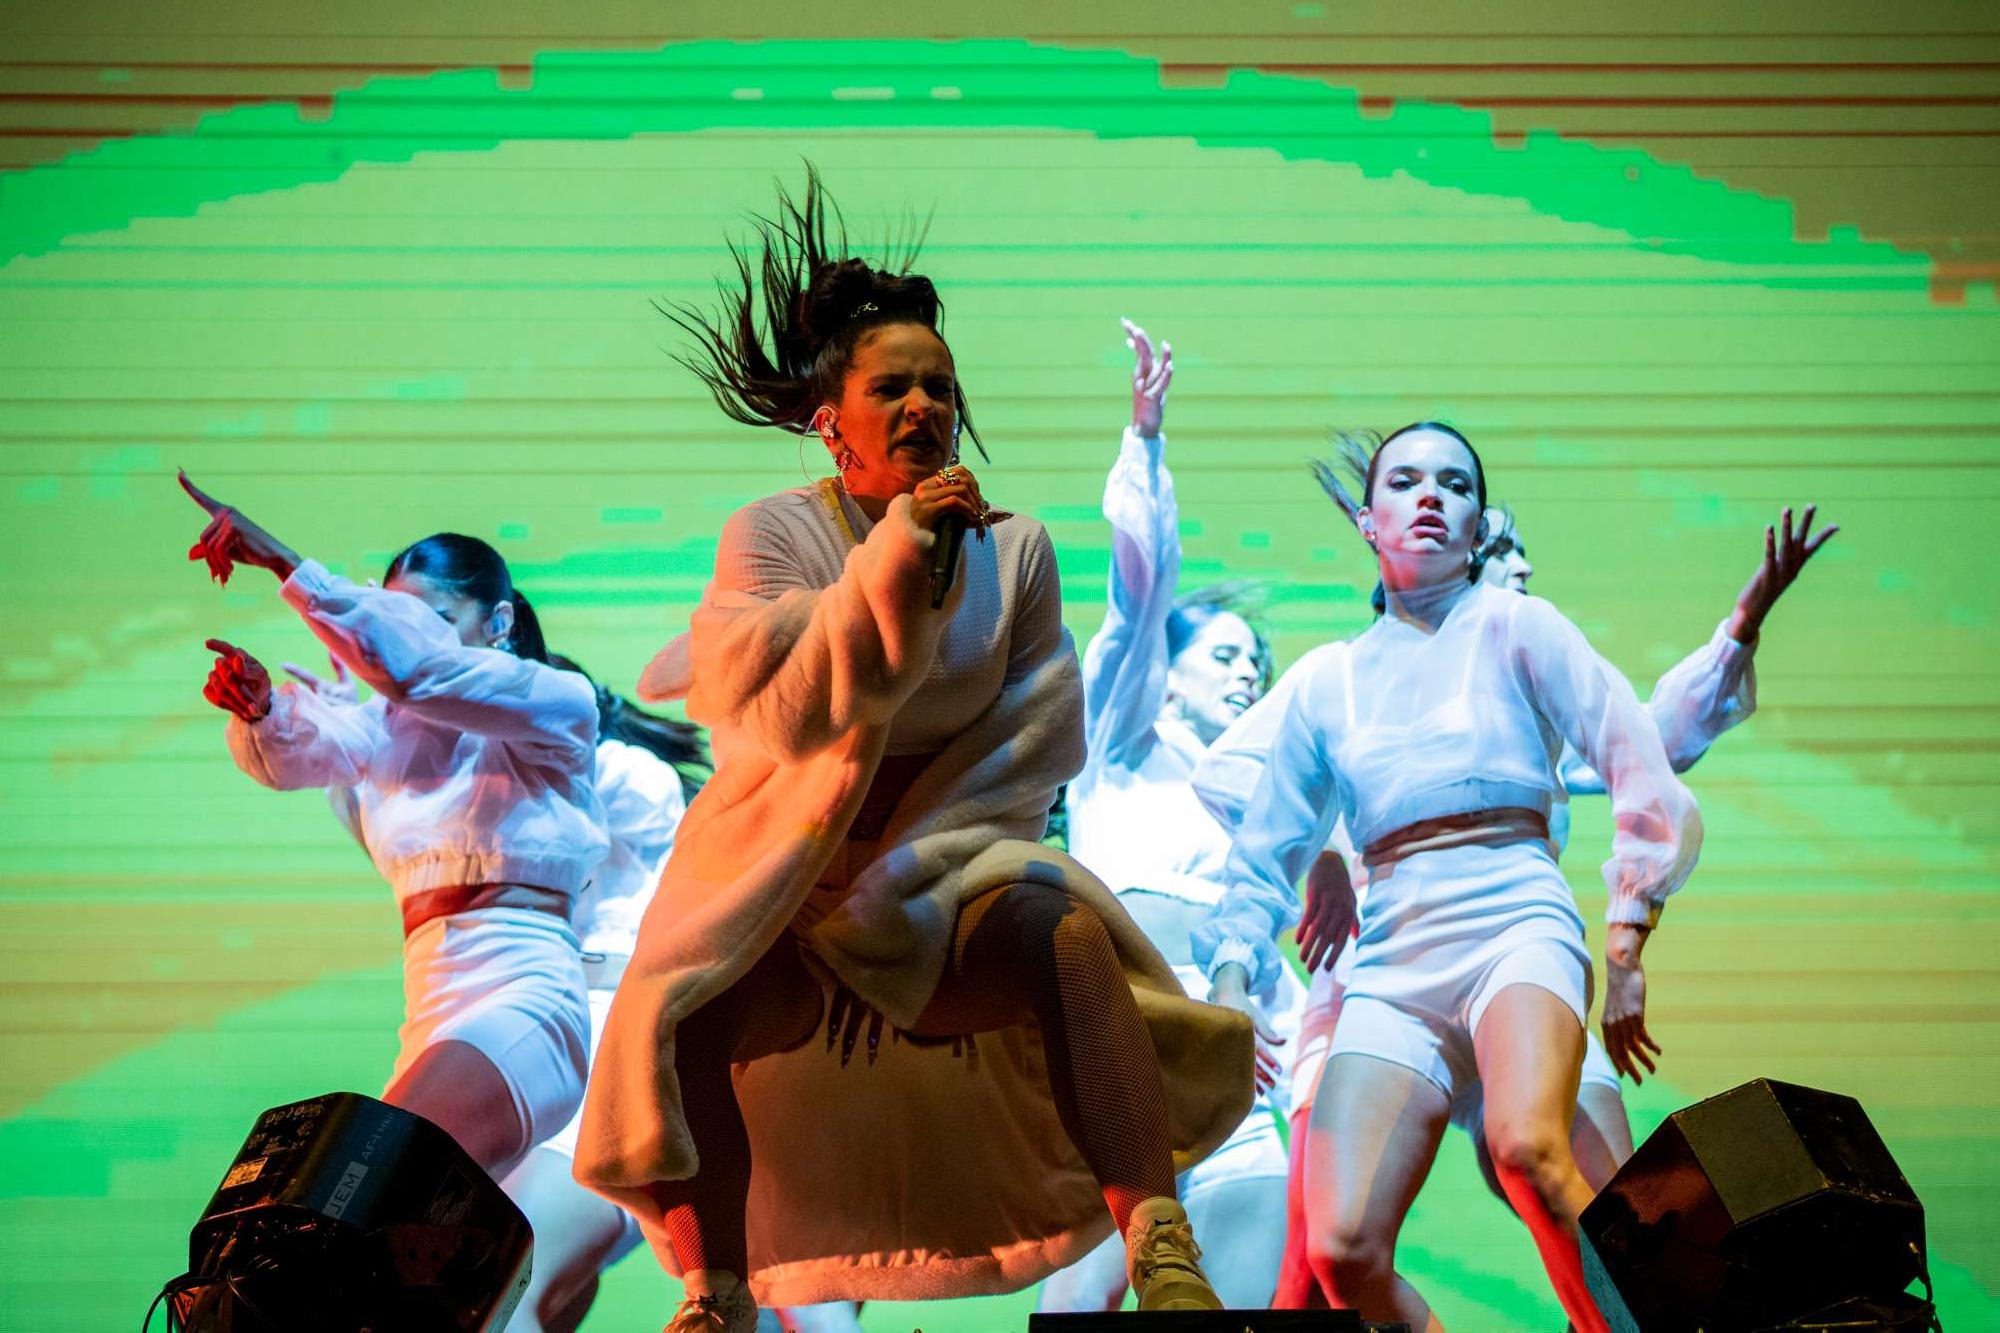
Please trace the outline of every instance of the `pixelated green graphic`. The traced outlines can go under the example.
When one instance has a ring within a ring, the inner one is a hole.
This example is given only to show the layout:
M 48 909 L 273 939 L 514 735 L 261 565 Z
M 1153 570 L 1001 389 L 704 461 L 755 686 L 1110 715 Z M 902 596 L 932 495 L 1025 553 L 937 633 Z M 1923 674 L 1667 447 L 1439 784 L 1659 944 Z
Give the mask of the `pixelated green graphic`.
M 1926 1202 L 1947 1327 L 2000 1319 L 1993 1115 L 1994 745 L 2000 736 L 1990 555 L 2000 351 L 1991 305 L 1931 306 L 1922 258 L 1851 238 L 1794 242 L 1789 207 L 1642 157 L 1548 137 L 1498 146 L 1481 114 L 1408 104 L 1377 116 L 1337 89 L 1255 73 L 1207 89 L 1163 88 L 1155 63 L 1006 42 L 691 44 L 648 53 L 545 56 L 520 90 L 483 71 L 371 81 L 313 120 L 286 106 L 251 107 L 0 179 L 0 398 L 0 545 L 9 566 L 0 795 L 11 1071 L 0 1092 L 7 1326 L 90 1330 L 130 1322 L 183 1259 L 184 1232 L 257 1109 L 294 1095 L 381 1083 L 394 1026 L 396 930 L 385 892 L 314 794 L 263 793 L 232 769 L 199 688 L 213 632 L 277 662 L 323 660 L 303 628 L 250 576 L 219 592 L 181 559 L 198 525 L 169 479 L 180 464 L 303 549 L 364 577 L 408 538 L 450 527 L 501 542 L 559 646 L 616 684 L 685 623 L 731 508 L 826 467 L 794 441 L 729 426 L 669 355 L 676 341 L 651 301 L 704 298 L 744 215 L 811 156 L 865 233 L 934 209 L 926 266 L 948 297 L 947 329 L 992 454 L 988 493 L 1050 523 L 1079 641 L 1100 617 L 1108 540 L 1096 505 L 1127 406 L 1121 313 L 1174 340 L 1180 371 L 1167 415 L 1191 584 L 1226 575 L 1264 578 L 1281 660 L 1366 623 L 1370 567 L 1300 466 L 1333 424 L 1388 426 L 1440 414 L 1474 433 L 1551 596 L 1641 686 L 1712 632 L 1781 504 L 1816 499 L 1847 528 L 1777 615 L 1758 657 L 1764 708 L 1694 772 L 1709 831 L 1702 870 L 1649 953 L 1666 1075 L 1632 1096 L 1640 1132 L 1683 1102 L 1764 1073 L 1859 1095 Z M 1455 1328 L 1552 1327 L 1558 1317 L 1523 1231 L 1485 1195 L 1455 1137 L 1405 1236 L 1407 1266 Z M 589 1329 L 657 1323 L 663 1286 L 642 1255 L 613 1272 Z M 1570 871 L 1591 918 L 1610 824 L 1601 805 L 1579 804 Z M 993 1307 L 872 1311 L 871 1328 L 986 1328 Z
M 110 142 L 54 166 L 0 180 L 0 249 L 9 255 L 43 252 L 77 233 L 122 225 L 135 216 L 184 214 L 233 195 L 332 179 L 356 163 L 396 163 L 422 152 L 483 152 L 509 141 L 613 139 L 648 133 L 811 128 L 1072 129 L 1110 139 L 1187 137 L 1207 147 L 1271 149 L 1287 159 L 1353 163 L 1369 176 L 1405 175 L 1435 186 L 1524 199 L 1546 214 L 1618 229 L 1664 251 L 1805 270 L 1797 281 L 1901 289 L 1923 281 L 1927 260 L 1846 234 L 1813 245 L 1796 242 L 1789 204 L 1727 187 L 1633 151 L 1608 150 L 1549 134 L 1497 149 L 1490 115 L 1419 102 L 1371 114 L 1353 93 L 1308 79 L 1236 70 L 1216 89 L 1165 89 L 1157 61 L 991 40 L 955 42 L 689 43 L 631 53 L 549 53 L 536 60 L 527 89 L 504 89 L 496 71 L 472 70 L 378 80 L 336 96 L 323 119 L 286 104 L 250 106 L 206 117 L 195 132 Z M 874 83 L 842 82 L 865 71 Z

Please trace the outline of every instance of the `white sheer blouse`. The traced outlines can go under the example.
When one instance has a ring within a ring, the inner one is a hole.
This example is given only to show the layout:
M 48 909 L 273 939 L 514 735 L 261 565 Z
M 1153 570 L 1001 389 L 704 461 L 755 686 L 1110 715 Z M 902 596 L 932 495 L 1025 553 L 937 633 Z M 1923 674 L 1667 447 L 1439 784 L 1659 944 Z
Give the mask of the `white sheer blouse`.
M 1626 681 L 1549 602 L 1520 593 L 1453 582 L 1406 600 L 1437 628 L 1432 632 L 1387 616 L 1348 644 L 1324 646 L 1287 674 L 1283 714 L 1275 718 L 1269 758 L 1246 808 L 1227 862 L 1225 896 L 1194 937 L 1195 959 L 1211 973 L 1226 961 L 1244 962 L 1256 981 L 1278 964 L 1274 937 L 1298 917 L 1295 883 L 1341 821 L 1358 848 L 1421 820 L 1504 807 L 1524 807 L 1548 816 L 1565 795 L 1559 768 L 1566 745 L 1606 779 L 1616 821 L 1613 849 L 1603 868 L 1612 922 L 1640 922 L 1685 880 L 1698 854 L 1701 822 L 1692 796 L 1674 775 L 1658 730 Z

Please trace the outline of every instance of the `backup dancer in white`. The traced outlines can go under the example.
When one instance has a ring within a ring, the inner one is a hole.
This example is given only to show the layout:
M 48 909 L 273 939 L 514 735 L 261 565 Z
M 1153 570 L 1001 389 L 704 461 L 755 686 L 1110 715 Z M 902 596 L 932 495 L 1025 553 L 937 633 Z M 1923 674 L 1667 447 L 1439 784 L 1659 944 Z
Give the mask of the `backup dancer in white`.
M 233 715 L 227 732 L 231 753 L 245 773 L 271 788 L 352 787 L 358 824 L 370 856 L 396 892 L 404 921 L 405 1022 L 384 1099 L 423 1115 L 451 1133 L 496 1178 L 573 1116 L 583 1092 L 589 1023 L 579 946 L 569 920 L 573 900 L 608 847 L 592 782 L 598 708 L 587 681 L 547 665 L 539 628 L 496 551 L 475 539 L 442 533 L 408 548 L 391 563 L 383 588 L 360 587 L 297 555 L 239 512 L 182 481 L 211 518 L 190 554 L 223 581 L 239 563 L 268 569 L 282 581 L 281 594 L 338 660 L 376 692 L 364 706 L 341 706 L 290 685 L 274 692 L 265 669 L 237 647 L 211 639 L 218 658 L 204 693 Z
M 1795 535 L 1790 509 L 1766 532 L 1762 560 L 1711 639 L 1659 678 L 1647 704 L 1676 773 L 1689 771 L 1719 736 L 1756 710 L 1755 649 L 1767 614 L 1836 527 L 1810 533 L 1815 509 L 1808 505 Z M 1313 972 L 1292 1080 L 1287 1246 L 1275 1306 L 1293 1309 L 1323 1303 L 1305 1253 L 1307 1155 L 1331 1150 L 1308 1133 L 1310 1115 L 1354 954 L 1350 934 L 1357 889 L 1365 887 L 1366 868 L 1354 862 L 1352 887 L 1344 875 L 1311 877 L 1298 933 L 1302 957 L 1329 963 Z M 1595 1033 L 1589 1033 L 1571 1139 L 1578 1166 L 1593 1191 L 1600 1190 L 1633 1150 L 1617 1069 Z M 1197 791 L 1216 818 L 1234 826 L 1254 787 L 1278 719 L 1303 673 L 1283 679 L 1270 695 L 1216 742 L 1194 780 Z M 1487 508 L 1489 536 L 1478 557 L 1482 583 L 1523 593 L 1534 570 L 1511 512 Z M 1471 1138 L 1490 1187 L 1502 1194 L 1485 1145 L 1477 1085 L 1455 1097 L 1452 1118 Z M 1567 747 L 1560 772 L 1567 795 L 1603 793 L 1603 780 Z M 1564 801 L 1551 812 L 1551 834 L 1559 857 L 1568 837 L 1568 808 Z M 1627 1059 L 1651 1066 L 1648 1050 L 1628 1031 L 1619 1044 Z M 1351 518 L 1358 506 L 1337 482 L 1328 488 Z M 1622 1023 L 1643 1022 L 1643 1009 L 1628 1008 Z
M 1550 852 L 1548 818 L 1558 798 L 1560 747 L 1567 740 L 1606 777 L 1619 827 L 1604 875 L 1611 892 L 1608 961 L 1631 967 L 1662 901 L 1684 880 L 1698 852 L 1700 823 L 1692 798 L 1671 772 L 1658 732 L 1623 680 L 1548 603 L 1473 583 L 1472 555 L 1484 537 L 1484 478 L 1475 451 L 1457 432 L 1427 423 L 1395 434 L 1373 455 L 1360 518 L 1378 557 L 1388 614 L 1350 644 L 1321 649 L 1293 695 L 1229 856 L 1227 897 L 1195 935 L 1195 955 L 1214 977 L 1216 1001 L 1237 1007 L 1279 965 L 1275 936 L 1298 916 L 1294 885 L 1343 818 L 1371 873 L 1353 972 L 1313 1124 L 1332 1141 L 1332 1181 L 1306 1183 L 1327 1214 L 1308 1239 L 1315 1268 L 1339 1303 L 1423 1329 L 1440 1326 L 1421 1296 L 1393 1271 L 1394 1240 L 1435 1154 L 1455 1090 L 1476 1076 L 1485 1088 L 1488 1140 L 1507 1196 L 1530 1227 L 1559 1300 L 1578 1329 L 1605 1327 L 1583 1285 L 1574 1224 L 1591 1195 L 1570 1154 L 1567 1127 L 1576 1096 L 1592 977 L 1581 917 Z
M 1135 357 L 1132 419 L 1106 483 L 1102 510 L 1112 528 L 1113 546 L 1105 620 L 1084 654 L 1086 762 L 1068 789 L 1071 852 L 1107 884 L 1180 975 L 1191 996 L 1206 996 L 1207 980 L 1192 963 L 1190 933 L 1218 898 L 1229 836 L 1197 803 L 1187 782 L 1205 747 L 1261 695 L 1269 680 L 1269 645 L 1230 604 L 1231 588 L 1200 589 L 1177 599 L 1180 547 L 1173 479 L 1164 462 L 1163 405 L 1173 375 L 1172 346 L 1163 344 L 1157 357 L 1145 331 L 1128 320 L 1123 324 Z M 1272 1297 L 1283 1240 L 1282 1206 L 1286 1161 L 1270 1099 L 1272 1068 L 1265 1066 L 1252 1112 L 1224 1145 L 1180 1181 L 1180 1195 L 1197 1232 L 1207 1238 L 1204 1265 L 1226 1307 L 1265 1308 Z M 1110 1237 L 1096 1251 L 1044 1283 L 1038 1307 L 1045 1311 L 1116 1310 L 1126 1289 L 1123 1247 Z M 1264 1019 L 1281 1029 L 1303 1001 L 1303 986 L 1284 968 L 1260 1000 Z
M 600 739 L 595 754 L 595 785 L 610 847 L 578 898 L 571 921 L 581 943 L 591 1022 L 592 1061 L 605 1014 L 636 940 L 639 921 L 650 899 L 691 789 L 709 766 L 697 728 L 650 714 L 596 684 Z M 572 1164 L 580 1111 L 557 1133 L 533 1148 L 502 1184 L 531 1221 L 537 1242 L 531 1280 L 508 1326 L 508 1333 L 568 1333 L 579 1326 L 594 1302 L 600 1274 L 642 1243 L 638 1226 L 629 1214 L 575 1183 Z M 359 707 L 358 695 L 343 664 L 335 657 L 329 679 L 288 662 L 283 667 L 327 705 Z M 346 829 L 366 847 L 356 789 L 328 786 L 328 801 Z M 591 679 L 579 664 L 553 653 L 549 664 Z

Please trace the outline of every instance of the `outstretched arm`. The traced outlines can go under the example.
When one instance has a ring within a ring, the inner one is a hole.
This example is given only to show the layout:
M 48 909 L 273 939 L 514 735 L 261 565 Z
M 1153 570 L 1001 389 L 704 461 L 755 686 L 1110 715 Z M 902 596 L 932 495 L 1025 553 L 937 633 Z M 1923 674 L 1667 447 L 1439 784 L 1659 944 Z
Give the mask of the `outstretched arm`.
M 1792 509 L 1786 507 L 1778 524 L 1767 527 L 1760 564 L 1738 596 L 1731 613 L 1709 643 L 1660 678 L 1648 705 L 1676 771 L 1685 773 L 1720 735 L 1749 717 L 1756 709 L 1756 679 L 1754 655 L 1765 620 L 1811 559 L 1839 529 L 1835 524 L 1813 533 L 1816 505 L 1807 505 L 1795 529 Z
M 567 752 L 588 773 L 596 739 L 597 712 L 594 692 L 582 677 L 495 648 L 466 647 L 443 619 L 416 596 L 359 585 L 328 571 L 316 561 L 305 559 L 285 582 L 280 592 L 335 658 L 387 700 L 441 724 L 519 744 L 537 744 Z
M 1817 505 L 1807 505 L 1795 532 L 1791 507 L 1783 509 L 1779 525 L 1767 526 L 1763 559 L 1739 595 L 1725 629 L 1730 637 L 1743 644 L 1754 644 L 1769 613 L 1810 560 L 1839 529 L 1838 525 L 1829 525 L 1816 534 L 1811 532 Z
M 1529 696 L 1562 736 L 1605 778 L 1615 817 L 1614 850 L 1602 869 L 1609 893 L 1603 1033 L 1607 1052 L 1616 1068 L 1638 1080 L 1641 1062 L 1649 1072 L 1659 1047 L 1646 1029 L 1644 977 L 1639 955 L 1666 897 L 1682 884 L 1698 856 L 1702 826 L 1692 796 L 1672 772 L 1656 727 L 1621 674 L 1595 653 L 1574 626 L 1540 598 L 1525 598 L 1513 614 L 1513 652 Z
M 596 737 L 595 695 L 580 677 L 497 650 L 464 646 L 441 617 L 415 596 L 356 584 L 298 556 L 237 510 L 207 495 L 182 473 L 181 486 L 210 517 L 189 557 L 206 561 L 213 577 L 225 582 L 237 563 L 269 569 L 282 579 L 281 594 L 339 661 L 386 699 L 443 724 L 520 743 L 539 743 L 564 751 L 587 768 Z
M 281 582 L 289 577 L 300 561 L 298 555 L 238 510 L 210 496 L 194 484 L 184 470 L 177 473 L 178 482 L 186 494 L 207 514 L 208 520 L 188 554 L 189 561 L 205 561 L 213 580 L 225 586 L 238 563 L 270 570 Z
M 1815 554 L 1838 529 L 1837 524 L 1812 533 L 1816 506 L 1807 506 L 1796 530 L 1788 507 L 1777 524 L 1767 528 L 1760 566 L 1738 596 L 1730 614 L 1707 642 L 1660 677 L 1647 703 L 1675 773 L 1691 770 L 1718 737 L 1748 718 L 1757 708 L 1757 682 L 1754 657 L 1765 618 Z M 1574 752 L 1565 758 L 1562 781 L 1572 795 L 1604 791 L 1603 780 Z
M 1622 675 L 1591 648 L 1580 632 L 1549 603 L 1532 596 L 1522 598 L 1512 614 L 1512 650 L 1525 692 L 1558 733 L 1606 779 L 1616 824 L 1612 855 L 1602 868 L 1610 897 L 1608 920 L 1615 922 L 1645 922 L 1657 914 L 1657 905 L 1683 883 L 1698 857 L 1702 824 L 1692 796 L 1671 770 L 1657 728 Z
M 1147 332 L 1128 319 L 1122 324 L 1134 353 L 1132 417 L 1105 485 L 1102 510 L 1112 530 L 1112 553 L 1104 621 L 1085 649 L 1084 666 L 1085 721 L 1092 762 L 1130 765 L 1140 760 L 1165 699 L 1168 662 L 1166 624 L 1176 593 L 1180 560 L 1174 480 L 1164 464 L 1163 412 L 1173 370 L 1171 345 L 1162 344 L 1157 358 Z

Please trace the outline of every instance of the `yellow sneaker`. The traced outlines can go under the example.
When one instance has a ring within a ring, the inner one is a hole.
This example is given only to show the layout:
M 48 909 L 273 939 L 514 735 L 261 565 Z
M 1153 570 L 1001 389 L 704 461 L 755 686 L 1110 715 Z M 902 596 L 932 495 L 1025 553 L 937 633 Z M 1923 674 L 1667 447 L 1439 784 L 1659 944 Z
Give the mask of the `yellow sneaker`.
M 1200 1249 L 1193 1236 L 1184 1209 L 1175 1198 L 1160 1196 L 1143 1201 L 1134 1209 L 1125 1237 L 1128 1259 L 1128 1278 L 1137 1297 L 1137 1308 L 1142 1311 L 1219 1309 L 1223 1306 L 1199 1266 Z

